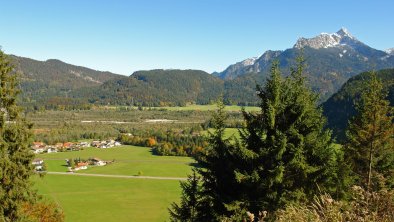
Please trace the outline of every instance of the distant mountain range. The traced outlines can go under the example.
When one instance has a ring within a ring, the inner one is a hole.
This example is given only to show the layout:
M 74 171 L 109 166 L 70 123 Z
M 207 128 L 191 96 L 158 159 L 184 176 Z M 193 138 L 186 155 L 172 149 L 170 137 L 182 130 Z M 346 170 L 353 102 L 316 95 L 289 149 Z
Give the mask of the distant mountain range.
M 344 82 L 353 76 L 361 72 L 373 69 L 381 69 L 394 67 L 394 49 L 389 49 L 385 51 L 374 49 L 363 43 L 351 34 L 344 27 L 337 32 L 330 34 L 324 33 L 312 38 L 299 38 L 293 47 L 282 51 L 266 51 L 262 56 L 247 59 L 230 66 L 222 72 L 214 73 L 214 75 L 226 80 L 239 78 L 240 76 L 251 75 L 250 78 L 255 79 L 258 83 L 265 79 L 268 73 L 272 61 L 279 60 L 281 68 L 285 74 L 288 74 L 289 67 L 294 63 L 296 56 L 302 53 L 306 59 L 308 65 L 307 74 L 308 79 L 312 88 L 320 93 L 323 101 L 325 100 L 340 88 Z
M 307 79 L 313 90 L 321 93 L 321 101 L 325 101 L 333 94 L 350 78 L 356 74 L 374 69 L 394 68 L 394 48 L 383 51 L 371 48 L 360 41 L 343 28 L 337 32 L 330 34 L 324 33 L 312 38 L 300 38 L 293 47 L 282 51 L 266 51 L 262 56 L 248 59 L 230 66 L 222 72 L 210 74 L 199 70 L 162 70 L 138 71 L 128 77 L 108 72 L 103 72 L 68 64 L 58 60 L 38 61 L 22 57 L 12 56 L 18 69 L 22 75 L 21 87 L 23 94 L 21 101 L 26 106 L 53 108 L 59 106 L 80 106 L 84 104 L 139 105 L 157 106 L 166 105 L 183 105 L 189 103 L 205 104 L 213 101 L 222 94 L 227 104 L 254 105 L 259 104 L 255 92 L 256 84 L 263 84 L 268 74 L 273 60 L 279 60 L 282 71 L 285 75 L 289 74 L 290 67 L 294 65 L 295 58 L 302 53 L 306 59 L 308 67 L 306 71 Z

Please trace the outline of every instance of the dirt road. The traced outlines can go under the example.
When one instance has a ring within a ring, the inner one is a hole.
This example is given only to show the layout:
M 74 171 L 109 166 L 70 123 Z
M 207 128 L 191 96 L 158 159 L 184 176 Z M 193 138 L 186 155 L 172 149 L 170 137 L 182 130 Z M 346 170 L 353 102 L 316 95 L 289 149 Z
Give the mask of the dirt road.
M 56 175 L 60 175 L 79 176 L 84 176 L 99 177 L 116 178 L 135 179 L 146 179 L 165 180 L 178 180 L 178 181 L 182 180 L 186 180 L 188 178 L 170 177 L 163 177 L 145 176 L 135 176 L 121 175 L 117 175 L 99 174 L 93 174 L 77 173 L 59 172 L 46 172 L 46 174 Z

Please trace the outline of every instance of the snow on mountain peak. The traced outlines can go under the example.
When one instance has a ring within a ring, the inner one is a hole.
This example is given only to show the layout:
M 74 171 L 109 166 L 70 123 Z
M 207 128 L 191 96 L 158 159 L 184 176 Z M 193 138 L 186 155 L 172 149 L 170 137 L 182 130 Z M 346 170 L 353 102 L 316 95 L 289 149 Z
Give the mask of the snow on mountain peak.
M 315 37 L 311 38 L 299 38 L 294 46 L 294 48 L 302 48 L 306 46 L 317 49 L 324 48 L 334 47 L 340 45 L 347 44 L 349 40 L 356 40 L 350 33 L 346 28 L 341 28 L 338 32 L 329 34 L 330 33 L 322 33 L 319 35 Z
M 242 65 L 246 66 L 253 65 L 257 59 L 259 57 L 254 57 L 246 59 L 241 62 L 242 64 Z
M 335 33 L 342 37 L 348 37 L 353 39 L 354 37 L 352 35 L 346 28 L 342 27 L 338 32 Z
M 385 52 L 389 54 L 394 55 L 394 48 L 388 48 L 390 49 L 386 49 Z

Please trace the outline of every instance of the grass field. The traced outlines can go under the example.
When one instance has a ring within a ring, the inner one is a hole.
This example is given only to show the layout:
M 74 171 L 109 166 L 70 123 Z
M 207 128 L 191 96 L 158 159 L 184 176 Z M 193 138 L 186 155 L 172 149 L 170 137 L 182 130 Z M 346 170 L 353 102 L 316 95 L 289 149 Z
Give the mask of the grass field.
M 214 110 L 218 109 L 216 104 L 204 105 L 197 105 L 193 104 L 195 105 L 177 106 L 173 106 L 153 107 L 141 107 L 145 110 L 154 109 L 159 109 L 173 111 L 193 111 L 191 110 L 206 111 Z M 132 109 L 138 109 L 138 107 L 134 106 L 135 107 L 117 106 L 104 106 L 99 108 L 104 109 L 110 109 L 114 110 L 119 109 L 127 109 L 125 108 Z M 227 111 L 240 111 L 242 107 L 243 106 L 233 105 L 227 105 L 226 108 Z M 258 111 L 260 107 L 246 106 L 245 105 L 245 110 L 248 111 Z
M 64 175 L 47 175 L 43 178 L 35 177 L 36 186 L 41 194 L 46 198 L 57 202 L 62 208 L 66 216 L 66 222 L 85 222 L 89 221 L 102 222 L 114 221 L 118 222 L 139 221 L 168 221 L 168 213 L 167 209 L 173 201 L 179 201 L 180 191 L 179 181 L 161 180 L 137 179 L 105 178 Z
M 226 128 L 224 132 L 224 138 L 227 139 L 233 136 L 235 136 L 235 138 L 240 139 L 239 129 L 237 128 Z M 204 135 L 208 135 L 208 131 L 213 132 L 213 129 L 208 129 L 207 131 L 203 131 L 202 134 Z
M 65 172 L 67 169 L 65 159 L 74 158 L 86 159 L 94 157 L 109 161 L 115 160 L 115 162 L 106 166 L 97 167 L 93 166 L 86 170 L 77 171 L 80 173 L 106 174 L 121 175 L 136 175 L 140 172 L 145 176 L 183 177 L 186 177 L 191 171 L 191 166 L 194 162 L 193 158 L 185 157 L 161 156 L 151 155 L 151 149 L 146 147 L 128 146 L 121 146 L 108 149 L 89 148 L 79 151 L 44 154 L 37 155 L 37 157 L 44 159 L 48 171 L 59 172 Z
M 115 221 L 168 221 L 168 208 L 172 202 L 179 201 L 180 191 L 179 181 L 173 180 L 134 179 L 102 177 L 96 177 L 71 175 L 54 175 L 48 174 L 43 178 L 35 177 L 36 187 L 41 195 L 58 203 L 65 212 L 67 222 L 90 221 L 100 222 Z M 114 164 L 98 167 L 92 167 L 86 170 L 81 170 L 77 173 L 120 175 L 135 175 L 142 171 L 144 176 L 177 177 L 186 177 L 191 171 L 191 165 L 195 161 L 187 157 L 172 157 L 151 155 L 151 148 L 132 146 L 123 146 L 109 149 L 88 148 L 78 151 L 36 155 L 44 160 L 48 171 L 57 172 L 66 172 L 65 158 L 83 158 L 96 157 L 106 160 L 115 160 Z
M 182 107 L 156 107 L 172 111 L 186 111 L 191 110 L 206 111 L 210 111 L 217 110 L 217 105 L 215 104 L 211 105 L 189 105 Z M 225 110 L 230 111 L 241 111 L 242 106 L 231 105 L 233 106 L 227 106 L 226 105 Z M 245 106 L 247 107 L 244 107 L 246 111 L 257 111 L 261 108 L 257 107 Z

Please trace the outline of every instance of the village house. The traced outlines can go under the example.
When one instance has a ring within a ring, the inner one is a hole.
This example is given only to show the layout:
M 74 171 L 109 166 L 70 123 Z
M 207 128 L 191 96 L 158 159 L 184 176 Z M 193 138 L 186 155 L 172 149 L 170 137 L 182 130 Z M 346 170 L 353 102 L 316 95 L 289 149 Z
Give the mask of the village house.
M 41 171 L 43 170 L 43 166 L 44 162 L 43 159 L 36 158 L 38 159 L 34 159 L 32 162 L 32 163 L 35 167 L 36 172 L 37 171 Z
M 111 148 L 116 146 L 120 146 L 121 144 L 121 143 L 114 140 L 108 140 L 106 141 L 93 141 L 91 144 L 92 147 L 103 148 Z
M 74 168 L 75 171 L 87 169 L 89 164 L 84 162 L 80 162 L 76 164 Z
M 47 153 L 57 153 L 58 151 L 58 149 L 56 147 L 52 146 L 46 146 L 45 150 L 46 150 Z
M 74 143 L 70 142 L 67 142 L 63 143 L 63 148 L 67 150 L 72 150 L 74 146 Z
M 106 162 L 98 158 L 92 158 L 91 160 L 94 165 L 98 166 L 102 166 L 106 165 Z
M 80 147 L 90 147 L 90 144 L 87 142 L 79 142 L 77 145 Z
M 99 147 L 101 143 L 101 141 L 92 141 L 91 146 L 94 147 Z
M 34 153 L 38 154 L 39 153 L 43 153 L 45 149 L 45 144 L 41 142 L 33 142 L 33 146 L 32 144 L 31 149 L 32 149 Z

